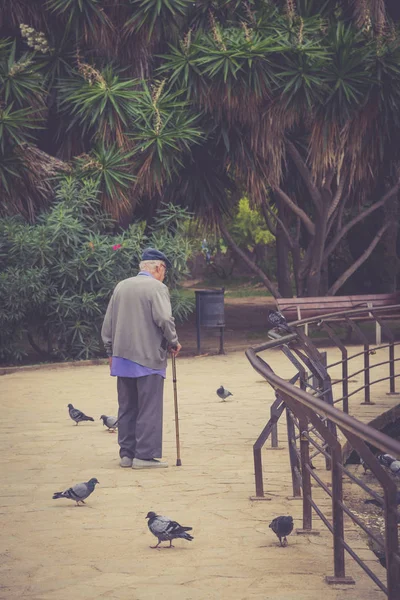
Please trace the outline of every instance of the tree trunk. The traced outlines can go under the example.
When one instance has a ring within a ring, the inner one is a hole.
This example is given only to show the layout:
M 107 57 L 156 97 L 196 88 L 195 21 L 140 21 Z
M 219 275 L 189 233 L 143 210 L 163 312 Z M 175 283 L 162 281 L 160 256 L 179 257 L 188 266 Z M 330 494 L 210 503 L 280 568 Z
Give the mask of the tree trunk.
M 378 232 L 375 237 L 370 244 L 358 259 L 341 275 L 331 287 L 328 291 L 328 295 L 335 295 L 337 292 L 344 284 L 355 271 L 367 260 L 389 226 L 389 223 L 385 223 Z
M 267 276 L 237 245 L 228 231 L 224 223 L 222 222 L 218 225 L 220 226 L 220 230 L 225 240 L 233 252 L 242 259 L 253 273 L 257 275 L 274 297 L 275 298 L 281 297 L 277 287 Z
M 281 295 L 286 298 L 293 297 L 290 273 L 289 254 L 289 248 L 285 233 L 278 220 L 276 228 L 276 246 L 277 268 L 277 272 L 278 288 Z M 278 206 L 278 215 L 280 220 L 286 225 L 287 221 L 284 208 L 279 201 Z
M 385 218 L 390 224 L 383 240 L 384 250 L 384 259 L 382 267 L 383 272 L 382 277 L 385 287 L 385 292 L 395 292 L 397 289 L 397 274 L 399 267 L 399 260 L 397 256 L 397 249 L 399 214 L 399 206 L 397 197 L 392 197 L 385 206 Z
M 328 214 L 328 208 L 329 204 L 326 202 L 317 216 L 316 223 L 316 234 L 314 237 L 312 244 L 312 251 L 311 262 L 307 278 L 307 296 L 317 296 L 321 295 L 320 287 L 321 283 L 321 274 L 323 262 L 323 258 L 326 239 Z

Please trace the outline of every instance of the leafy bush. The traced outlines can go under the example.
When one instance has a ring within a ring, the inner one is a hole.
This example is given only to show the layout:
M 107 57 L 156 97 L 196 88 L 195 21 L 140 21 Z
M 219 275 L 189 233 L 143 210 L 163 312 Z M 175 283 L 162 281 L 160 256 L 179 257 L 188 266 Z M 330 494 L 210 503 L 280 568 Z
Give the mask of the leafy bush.
M 168 272 L 166 283 L 172 288 L 173 311 L 176 319 L 184 319 L 193 309 L 193 301 L 180 295 L 177 286 L 182 276 L 187 273 L 186 263 L 191 251 L 190 243 L 184 234 L 188 213 L 184 210 L 168 205 L 159 210 L 149 233 L 145 234 L 145 222 L 134 222 L 128 230 L 116 233 L 116 224 L 100 208 L 98 183 L 90 179 L 78 180 L 70 175 L 61 181 L 56 191 L 56 201 L 50 210 L 40 216 L 35 224 L 29 224 L 17 217 L 0 218 L 0 359 L 8 361 L 18 361 L 23 357 L 27 339 L 38 354 L 47 359 L 80 359 L 98 356 L 104 354 L 100 331 L 107 304 L 113 289 L 117 282 L 137 273 L 142 251 L 145 246 L 155 246 L 166 253 L 175 267 Z

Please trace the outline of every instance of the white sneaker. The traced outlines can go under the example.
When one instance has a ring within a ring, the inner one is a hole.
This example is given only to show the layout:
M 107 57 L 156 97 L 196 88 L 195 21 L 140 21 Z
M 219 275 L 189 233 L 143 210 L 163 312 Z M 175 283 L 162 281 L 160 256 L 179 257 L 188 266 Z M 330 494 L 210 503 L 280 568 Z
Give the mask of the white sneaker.
M 133 459 L 127 456 L 125 456 L 121 458 L 120 462 L 120 466 L 124 468 L 131 468 L 132 466 Z
M 160 461 L 155 459 L 145 460 L 134 458 L 132 464 L 132 468 L 134 469 L 159 468 L 166 468 L 168 467 L 168 463 Z

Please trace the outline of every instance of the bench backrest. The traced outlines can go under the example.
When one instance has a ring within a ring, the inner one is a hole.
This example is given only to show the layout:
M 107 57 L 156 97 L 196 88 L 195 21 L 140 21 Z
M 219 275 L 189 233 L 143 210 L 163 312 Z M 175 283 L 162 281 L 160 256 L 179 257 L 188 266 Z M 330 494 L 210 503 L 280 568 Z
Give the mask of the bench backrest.
M 277 307 L 289 321 L 297 320 L 314 317 L 325 314 L 344 311 L 365 306 L 370 308 L 375 307 L 388 306 L 395 304 L 400 303 L 400 292 L 386 294 L 372 294 L 360 295 L 338 296 L 316 297 L 288 298 L 282 298 L 276 299 Z

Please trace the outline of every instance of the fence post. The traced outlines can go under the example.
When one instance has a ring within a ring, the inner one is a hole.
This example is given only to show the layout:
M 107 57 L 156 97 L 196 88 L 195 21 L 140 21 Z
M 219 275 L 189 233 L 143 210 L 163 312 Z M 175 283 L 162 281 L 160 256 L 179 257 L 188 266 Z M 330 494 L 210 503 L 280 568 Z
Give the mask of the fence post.
M 292 480 L 293 497 L 296 498 L 301 497 L 301 488 L 299 478 L 299 461 L 297 453 L 296 442 L 295 428 L 291 411 L 287 407 L 286 412 L 286 417 L 287 427 L 288 441 L 290 464 L 291 468 Z

